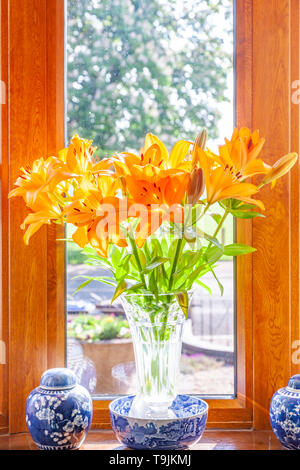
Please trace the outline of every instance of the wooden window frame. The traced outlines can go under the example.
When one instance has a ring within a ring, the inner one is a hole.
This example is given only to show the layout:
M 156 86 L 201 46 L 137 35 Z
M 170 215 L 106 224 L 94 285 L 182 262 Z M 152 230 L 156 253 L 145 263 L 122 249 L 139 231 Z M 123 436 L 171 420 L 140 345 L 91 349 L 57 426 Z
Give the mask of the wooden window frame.
M 27 213 L 22 200 L 7 201 L 7 194 L 17 176 L 19 167 L 34 160 L 38 156 L 54 154 L 64 143 L 64 0 L 1 0 L 1 79 L 6 83 L 6 101 L 2 104 L 1 191 L 2 298 L 1 309 L 2 338 L 7 344 L 7 363 L 0 366 L 0 397 L 0 429 L 13 433 L 26 431 L 24 409 L 26 396 L 39 382 L 41 373 L 46 369 L 63 365 L 65 356 L 64 246 L 56 240 L 62 236 L 62 228 L 44 227 L 32 240 L 30 248 L 24 245 L 19 226 Z M 216 428 L 246 428 L 265 429 L 269 427 L 268 411 L 270 399 L 275 390 L 286 384 L 290 374 L 299 372 L 299 365 L 292 363 L 293 341 L 300 339 L 299 304 L 299 163 L 289 175 L 284 177 L 272 191 L 269 187 L 262 190 L 262 199 L 266 203 L 268 220 L 237 221 L 237 241 L 255 245 L 257 252 L 252 256 L 239 257 L 236 264 L 237 326 L 236 348 L 237 354 L 237 397 L 232 399 L 208 399 L 210 407 L 208 426 Z M 236 123 L 261 130 L 266 139 L 264 158 L 270 165 L 279 156 L 291 150 L 299 151 L 299 106 L 291 103 L 292 83 L 300 78 L 299 45 L 300 8 L 298 0 L 235 0 L 236 70 Z M 95 399 L 93 428 L 109 427 L 108 401 Z

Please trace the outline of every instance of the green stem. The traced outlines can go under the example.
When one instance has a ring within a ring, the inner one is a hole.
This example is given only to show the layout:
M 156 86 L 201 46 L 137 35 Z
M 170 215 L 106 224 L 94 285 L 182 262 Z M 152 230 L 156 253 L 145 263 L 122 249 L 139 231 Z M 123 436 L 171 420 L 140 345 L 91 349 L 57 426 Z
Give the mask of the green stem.
M 175 272 L 178 260 L 181 250 L 183 242 L 183 238 L 179 238 L 177 242 L 176 250 L 172 266 L 172 268 L 169 280 L 169 287 L 168 285 L 169 292 L 171 291 L 173 284 L 173 276 Z
M 147 240 L 144 245 L 144 249 L 147 259 L 147 261 L 150 261 L 151 259 L 151 255 L 149 249 L 147 245 Z
M 144 275 L 142 271 L 143 271 L 142 265 L 140 259 L 135 241 L 136 240 L 132 239 L 129 235 L 129 240 L 132 248 L 133 254 L 137 264 L 139 271 L 141 281 L 144 285 L 145 289 L 147 289 L 147 286 Z
M 227 211 L 229 210 L 225 210 L 225 211 L 215 231 L 213 235 L 213 238 L 215 238 L 218 234 L 229 212 Z
M 216 238 L 226 218 L 229 213 L 228 209 L 227 211 L 226 209 L 215 231 L 213 235 L 213 238 Z M 212 243 L 213 242 L 210 242 L 207 248 L 208 250 L 211 247 Z
M 176 250 L 173 263 L 172 266 L 172 268 L 169 280 L 169 284 L 168 288 L 169 292 L 170 292 L 173 286 L 173 276 L 175 272 L 177 265 L 178 260 L 182 247 L 183 242 L 183 238 L 179 238 L 177 242 Z M 202 218 L 210 207 L 210 204 L 207 204 L 200 218 Z

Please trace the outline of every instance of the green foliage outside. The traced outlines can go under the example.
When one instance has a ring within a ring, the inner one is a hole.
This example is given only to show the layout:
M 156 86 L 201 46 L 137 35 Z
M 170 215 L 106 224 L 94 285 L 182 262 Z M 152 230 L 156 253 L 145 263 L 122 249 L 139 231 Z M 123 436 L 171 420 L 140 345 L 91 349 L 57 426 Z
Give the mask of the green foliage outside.
M 232 31 L 232 0 L 194 0 L 191 5 L 190 0 L 68 0 L 68 138 L 77 133 L 86 138 L 92 138 L 98 147 L 98 156 L 104 156 L 116 150 L 139 150 L 147 132 L 156 133 L 170 148 L 178 138 L 193 139 L 202 127 L 206 127 L 211 140 L 218 137 L 218 122 L 220 118 L 219 104 L 227 100 L 226 93 L 228 71 L 232 69 L 231 48 L 226 47 Z M 216 25 L 216 14 L 219 18 Z
M 86 315 L 78 315 L 68 323 L 68 336 L 73 337 L 82 341 L 95 342 L 95 341 L 108 340 L 120 338 L 130 338 L 130 332 L 128 322 L 122 317 L 111 315 L 102 315 L 98 316 Z

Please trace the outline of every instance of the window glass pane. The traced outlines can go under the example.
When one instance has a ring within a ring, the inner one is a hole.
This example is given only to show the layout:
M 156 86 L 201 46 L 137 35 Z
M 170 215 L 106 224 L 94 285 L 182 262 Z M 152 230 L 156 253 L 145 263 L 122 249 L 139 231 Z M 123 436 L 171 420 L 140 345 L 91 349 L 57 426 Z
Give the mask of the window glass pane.
M 210 147 L 215 150 L 225 136 L 230 137 L 233 127 L 233 0 L 75 0 L 69 0 L 67 15 L 67 127 L 68 141 L 74 133 L 94 140 L 99 158 L 124 149 L 137 152 L 143 144 L 145 133 L 151 132 L 159 136 L 170 149 L 181 138 L 193 140 L 201 128 L 207 127 Z M 75 294 L 76 288 L 85 280 L 77 276 L 104 275 L 100 268 L 86 265 L 84 256 L 76 245 L 68 242 L 67 260 L 68 367 L 72 367 L 95 395 L 114 395 L 134 392 L 135 373 L 132 343 L 123 310 L 119 303 L 110 304 L 113 290 L 110 286 L 93 282 Z M 221 395 L 235 393 L 234 268 L 232 259 L 223 257 L 216 271 L 224 287 L 223 297 L 214 279 L 207 274 L 207 283 L 212 289 L 212 296 L 203 288 L 199 288 L 194 296 L 183 338 L 181 392 Z M 232 219 L 228 219 L 220 235 L 222 243 L 232 243 L 234 230 Z M 206 232 L 213 233 L 215 223 L 212 217 L 210 226 L 203 227 Z M 68 227 L 68 238 L 73 230 Z

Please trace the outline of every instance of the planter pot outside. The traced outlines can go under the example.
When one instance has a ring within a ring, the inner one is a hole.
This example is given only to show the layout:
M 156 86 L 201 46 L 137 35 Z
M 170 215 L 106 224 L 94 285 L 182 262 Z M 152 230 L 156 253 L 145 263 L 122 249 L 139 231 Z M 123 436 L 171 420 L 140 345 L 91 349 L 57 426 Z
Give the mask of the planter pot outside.
M 96 370 L 97 380 L 97 385 L 94 394 L 108 394 L 112 395 L 120 393 L 118 383 L 112 375 L 112 368 L 122 363 L 132 362 L 134 359 L 134 353 L 132 341 L 131 339 L 114 339 L 112 340 L 104 340 L 96 342 L 80 342 L 82 347 L 84 356 L 90 359 L 93 363 Z

